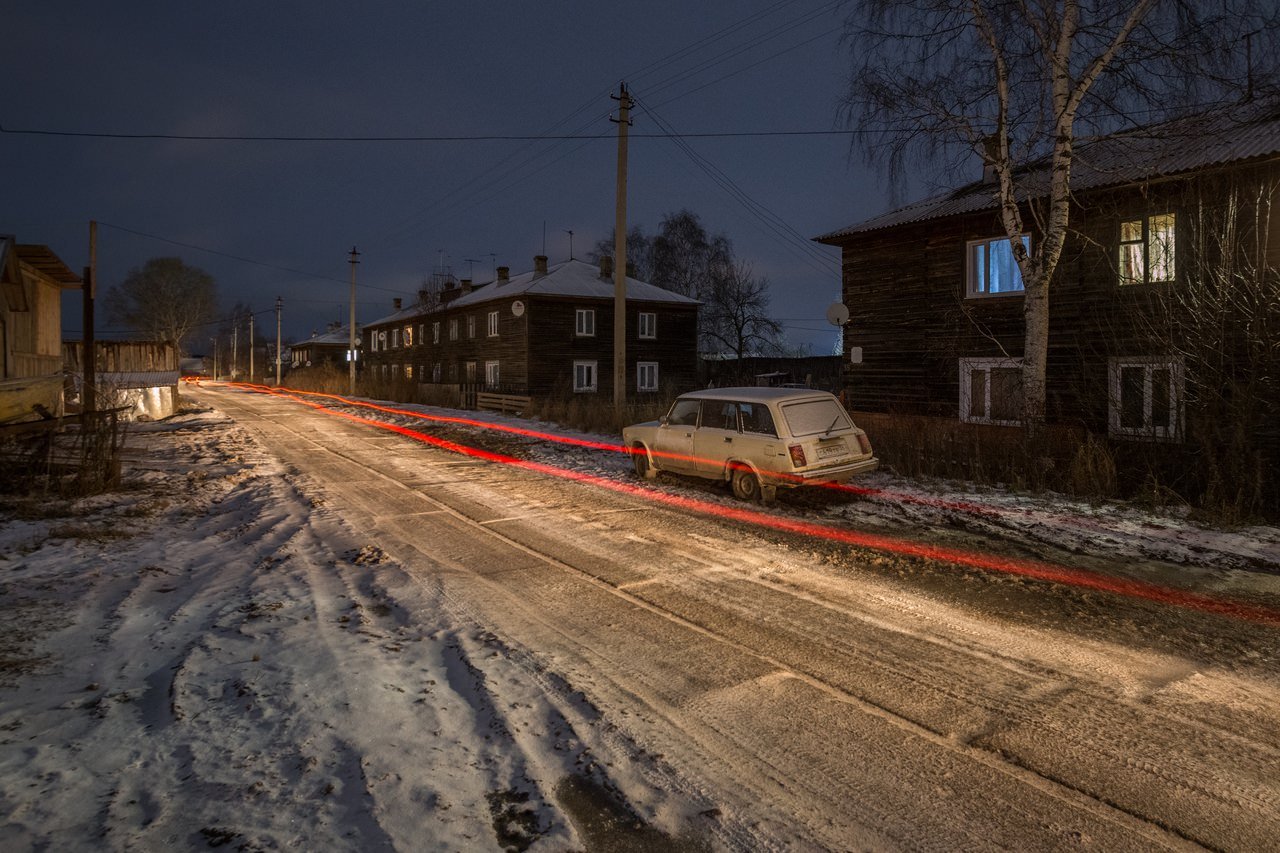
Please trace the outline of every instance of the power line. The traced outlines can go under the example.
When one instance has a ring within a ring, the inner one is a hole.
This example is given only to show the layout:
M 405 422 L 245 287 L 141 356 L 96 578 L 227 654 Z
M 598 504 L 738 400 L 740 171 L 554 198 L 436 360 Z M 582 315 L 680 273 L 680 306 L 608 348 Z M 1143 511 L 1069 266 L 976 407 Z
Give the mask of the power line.
M 204 135 L 146 133 L 128 133 L 11 128 L 0 125 L 0 134 L 131 140 L 261 142 L 315 142 L 338 143 L 417 142 L 531 141 L 573 141 L 616 140 L 615 134 L 513 135 L 390 136 L 322 136 Z M 676 134 L 683 138 L 734 138 L 856 135 L 879 132 L 879 129 L 829 129 L 824 130 L 758 131 L 711 131 Z M 669 134 L 651 133 L 634 133 L 631 138 L 667 138 Z M 674 98 L 663 103 L 670 103 Z

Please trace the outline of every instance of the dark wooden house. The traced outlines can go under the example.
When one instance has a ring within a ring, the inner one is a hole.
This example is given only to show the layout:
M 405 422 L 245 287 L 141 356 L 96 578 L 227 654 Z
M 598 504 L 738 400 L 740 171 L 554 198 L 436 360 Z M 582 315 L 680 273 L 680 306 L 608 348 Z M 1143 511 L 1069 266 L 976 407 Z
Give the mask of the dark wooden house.
M 441 293 L 434 304 L 417 304 L 402 309 L 397 299 L 395 312 L 365 326 L 366 366 L 374 379 L 403 378 L 426 384 L 476 384 L 494 390 L 523 395 L 594 394 L 613 396 L 614 281 L 608 258 L 599 267 L 573 259 L 549 267 L 545 256 L 536 256 L 533 271 L 510 277 L 506 267 L 498 267 L 495 281 L 473 287 L 467 279 Z M 697 301 L 628 277 L 626 315 L 627 394 L 641 395 L 690 388 L 697 382 Z
M 335 366 L 345 369 L 347 365 L 347 353 L 350 347 L 349 327 L 333 322 L 324 333 L 315 333 L 308 339 L 290 346 L 288 362 L 291 369 L 296 369 L 326 365 Z M 357 325 L 356 333 L 357 351 L 357 360 L 361 355 L 362 329 Z
M 1210 113 L 1077 144 L 1072 176 L 1071 231 L 1049 291 L 1050 317 L 1047 380 L 1047 419 L 1122 441 L 1184 442 L 1189 434 L 1189 407 L 1235 393 L 1225 411 L 1247 410 L 1254 400 L 1277 400 L 1275 383 L 1280 382 L 1276 277 L 1280 254 L 1280 99 L 1220 107 Z M 862 411 L 930 416 L 996 428 L 1020 425 L 1024 329 L 1021 279 L 997 214 L 993 183 L 979 181 L 816 238 L 842 250 L 842 297 L 852 316 L 844 335 L 845 389 L 851 408 Z M 1239 415 L 1248 429 L 1274 430 L 1278 411 L 1250 410 Z M 1043 164 L 1023 169 L 1023 186 L 1046 186 Z M 1035 190 L 1024 204 L 1024 222 L 1034 223 Z M 1022 239 L 1036 245 L 1040 236 L 1032 229 Z

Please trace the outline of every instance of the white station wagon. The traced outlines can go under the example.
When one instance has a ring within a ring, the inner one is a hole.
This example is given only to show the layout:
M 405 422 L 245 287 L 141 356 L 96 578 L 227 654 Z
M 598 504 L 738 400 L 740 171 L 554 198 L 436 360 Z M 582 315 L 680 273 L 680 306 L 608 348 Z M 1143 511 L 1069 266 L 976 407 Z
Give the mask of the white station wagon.
M 840 402 L 831 393 L 807 389 L 748 387 L 707 389 L 679 396 L 661 420 L 632 425 L 623 429 L 623 442 L 632 453 L 636 474 L 649 480 L 662 471 L 730 482 L 735 495 L 743 500 L 773 500 L 777 488 L 816 483 L 842 483 L 855 476 L 875 470 L 879 463 L 863 430 L 855 426 Z

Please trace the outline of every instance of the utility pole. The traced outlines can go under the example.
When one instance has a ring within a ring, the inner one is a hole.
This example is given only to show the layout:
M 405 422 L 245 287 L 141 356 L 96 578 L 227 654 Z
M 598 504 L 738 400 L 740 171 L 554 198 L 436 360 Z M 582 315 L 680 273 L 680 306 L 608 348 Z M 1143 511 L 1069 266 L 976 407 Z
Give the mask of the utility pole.
M 232 382 L 236 381 L 238 365 L 238 327 L 233 324 L 233 347 L 230 372 L 230 377 Z
M 249 349 L 249 382 L 253 384 L 254 378 L 254 316 L 252 312 L 249 313 L 249 337 L 248 341 Z
M 618 149 L 616 195 L 614 288 L 614 403 L 616 413 L 621 414 L 625 405 L 626 395 L 626 243 L 627 142 L 631 101 L 624 81 L 617 96 L 610 96 L 619 103 L 619 118 L 610 120 L 618 124 Z
M 275 382 L 277 389 L 281 384 L 281 322 L 282 298 L 278 296 L 275 304 L 276 320 L 277 321 L 276 336 Z
M 574 234 L 574 230 L 565 230 L 569 237 L 569 259 L 574 260 L 573 238 Z
M 356 266 L 359 262 L 358 258 L 360 254 L 354 244 L 349 256 L 349 262 L 351 270 L 349 324 L 349 349 L 348 353 L 349 373 L 349 396 L 354 396 L 355 392 L 356 372 Z
M 213 380 L 217 381 L 218 375 L 218 344 L 217 337 L 211 338 L 213 345 Z
M 83 305 L 82 382 L 81 396 L 82 412 L 87 413 L 96 411 L 96 353 L 95 330 L 96 262 L 97 222 L 92 220 L 89 223 L 89 265 L 86 269 L 82 285 Z

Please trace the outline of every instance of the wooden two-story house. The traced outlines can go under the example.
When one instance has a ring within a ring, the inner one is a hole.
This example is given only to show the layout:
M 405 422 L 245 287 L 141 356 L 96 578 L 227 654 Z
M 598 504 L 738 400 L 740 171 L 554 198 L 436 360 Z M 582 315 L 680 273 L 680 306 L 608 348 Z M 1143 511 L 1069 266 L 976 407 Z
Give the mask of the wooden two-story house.
M 613 394 L 614 285 L 611 258 L 596 266 L 576 259 L 549 266 L 545 256 L 535 256 L 533 270 L 511 277 L 507 267 L 498 267 L 496 280 L 474 287 L 466 280 L 442 293 L 435 304 L 401 307 L 397 300 L 395 313 L 365 325 L 365 365 L 373 378 L 403 378 L 422 383 L 482 385 L 487 388 L 535 396 L 554 394 Z M 626 328 L 626 379 L 630 396 L 691 388 L 697 382 L 697 300 L 627 277 Z
M 1263 443 L 1279 446 L 1276 405 L 1280 400 L 1280 288 L 1280 98 L 1225 105 L 1200 115 L 1078 143 L 1073 166 L 1069 235 L 1050 289 L 1046 419 L 1123 442 L 1186 442 L 1197 430 L 1195 412 L 1230 412 L 1240 428 L 1270 435 Z M 852 409 L 1015 428 L 1021 421 L 1021 371 L 1024 337 L 1022 280 L 997 212 L 994 181 L 978 181 L 815 238 L 842 250 L 842 299 L 852 315 L 844 336 L 846 396 Z M 1047 180 L 1045 163 L 1035 163 L 1019 171 L 1020 186 L 1033 188 L 1022 201 L 1028 248 L 1039 243 L 1034 207 Z M 1200 423 L 1202 431 L 1226 425 Z

